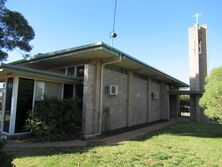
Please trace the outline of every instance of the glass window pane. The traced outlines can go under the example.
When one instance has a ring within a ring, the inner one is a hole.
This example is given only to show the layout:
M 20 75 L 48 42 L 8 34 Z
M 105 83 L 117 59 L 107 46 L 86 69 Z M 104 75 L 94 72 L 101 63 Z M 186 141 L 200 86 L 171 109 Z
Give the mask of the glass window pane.
M 59 99 L 63 98 L 62 97 L 62 84 L 50 82 L 45 82 L 45 96 L 50 97 L 55 97 Z
M 65 74 L 65 68 L 60 68 L 58 69 L 53 69 L 50 71 L 61 74 Z
M 8 78 L 6 88 L 6 98 L 5 107 L 4 122 L 3 129 L 5 132 L 9 132 L 10 117 L 11 111 L 11 101 L 12 97 L 13 83 L 13 78 Z
M 45 86 L 45 82 L 41 81 L 36 81 L 36 85 L 35 96 L 35 100 L 38 101 L 44 100 L 44 94 Z
M 77 66 L 77 72 L 76 76 L 79 77 L 83 77 L 84 75 L 84 66 Z
M 75 68 L 73 67 L 68 67 L 68 71 L 67 75 L 70 76 L 74 76 L 75 72 Z
M 64 84 L 64 92 L 63 97 L 64 99 L 73 98 L 73 85 L 69 84 Z
M 0 81 L 0 127 L 1 125 L 1 121 L 4 119 L 2 118 L 3 112 L 3 101 L 5 94 L 5 82 Z
M 15 129 L 15 133 L 24 132 L 26 131 L 24 127 L 25 125 L 25 123 L 28 117 L 28 115 L 32 110 L 33 95 L 34 85 L 34 80 L 31 79 L 19 78 L 18 96 L 17 103 L 16 118 Z
M 40 101 L 44 100 L 44 96 L 49 97 L 55 97 L 59 99 L 61 99 L 62 95 L 62 84 L 58 83 L 42 81 L 37 81 L 36 84 L 35 101 Z

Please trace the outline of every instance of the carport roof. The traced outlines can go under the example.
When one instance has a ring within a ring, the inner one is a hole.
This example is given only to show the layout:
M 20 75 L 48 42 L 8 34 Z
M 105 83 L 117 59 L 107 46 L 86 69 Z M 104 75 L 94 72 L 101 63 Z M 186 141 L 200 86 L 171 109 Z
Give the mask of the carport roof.
M 174 84 L 180 87 L 187 87 L 189 86 L 185 83 L 161 71 L 137 59 L 125 53 L 106 44 L 102 42 L 96 42 L 98 43 L 94 43 L 77 47 L 57 51 L 48 53 L 44 53 L 44 54 L 40 53 L 21 60 L 10 63 L 10 64 L 17 65 L 27 64 L 32 63 L 33 64 L 36 62 L 43 62 L 47 60 L 51 60 L 60 57 L 70 56 L 70 54 L 85 53 L 80 55 L 81 57 L 92 58 L 104 58 L 109 56 L 116 57 L 122 56 L 125 60 L 126 58 L 125 64 L 123 64 L 124 67 L 128 67 L 130 63 L 130 65 L 134 66 L 134 69 L 138 69 L 142 74 L 147 75 L 153 76 L 155 75 L 157 79 L 162 80 L 168 83 Z M 94 56 L 97 55 L 97 57 Z

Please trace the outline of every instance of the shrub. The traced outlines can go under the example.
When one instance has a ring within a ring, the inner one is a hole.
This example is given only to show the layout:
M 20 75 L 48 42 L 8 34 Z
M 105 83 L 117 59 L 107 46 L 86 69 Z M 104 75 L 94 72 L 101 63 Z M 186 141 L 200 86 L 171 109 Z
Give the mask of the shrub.
M 32 131 L 34 136 L 40 139 L 44 139 L 47 138 L 51 140 L 52 139 L 61 139 L 60 135 L 64 138 L 69 139 L 67 138 L 72 138 L 78 135 L 79 131 L 77 127 L 82 125 L 81 124 L 81 106 L 79 105 L 77 100 L 70 99 L 66 99 L 62 101 L 55 98 L 47 98 L 43 101 L 39 101 L 35 103 L 35 106 L 34 111 L 31 115 L 27 121 L 27 123 L 26 128 L 27 128 Z
M 212 70 L 211 74 L 207 78 L 207 82 L 205 87 L 205 91 L 203 95 L 200 100 L 200 106 L 204 108 L 204 113 L 210 118 L 217 121 L 217 122 L 222 123 L 222 83 L 222 67 L 219 68 Z
M 46 137 L 49 132 L 49 127 L 47 125 L 32 114 L 30 114 L 28 120 L 27 118 L 26 129 L 31 130 L 34 136 L 38 138 L 43 138 L 45 135 Z

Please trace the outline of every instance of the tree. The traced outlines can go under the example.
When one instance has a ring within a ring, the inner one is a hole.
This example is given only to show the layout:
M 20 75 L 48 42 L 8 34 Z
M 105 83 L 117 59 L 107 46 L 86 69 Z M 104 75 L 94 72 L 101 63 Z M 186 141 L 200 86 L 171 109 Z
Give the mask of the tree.
M 211 73 L 207 78 L 207 82 L 205 87 L 205 91 L 199 102 L 200 106 L 204 108 L 204 113 L 210 118 L 217 121 L 217 122 L 222 123 L 222 65 L 221 67 L 213 69 Z
M 8 56 L 8 51 L 11 51 L 18 47 L 19 49 L 27 52 L 31 51 L 32 48 L 29 43 L 35 36 L 34 32 L 32 28 L 28 23 L 28 22 L 21 13 L 14 11 L 12 11 L 6 8 L 5 5 L 6 0 L 0 0 L 0 61 L 6 60 Z

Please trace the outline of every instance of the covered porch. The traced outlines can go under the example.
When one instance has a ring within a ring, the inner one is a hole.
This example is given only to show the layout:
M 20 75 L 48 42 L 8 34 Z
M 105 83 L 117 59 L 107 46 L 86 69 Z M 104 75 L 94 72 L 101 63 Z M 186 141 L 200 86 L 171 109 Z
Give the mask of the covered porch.
M 29 133 L 24 127 L 29 113 L 33 111 L 36 101 L 43 101 L 45 97 L 55 97 L 59 99 L 74 98 L 76 97 L 76 86 L 81 85 L 81 79 L 51 72 L 38 70 L 20 66 L 14 65 L 5 64 L 1 64 L 0 68 L 1 104 L 0 123 L 1 133 L 8 136 L 19 135 Z
M 200 106 L 199 105 L 199 100 L 203 93 L 203 91 L 199 91 L 185 90 L 171 90 L 170 92 L 169 90 L 170 102 L 171 113 L 170 113 L 172 118 L 177 118 L 179 116 L 180 108 L 180 101 L 179 96 L 182 95 L 189 95 L 190 97 L 190 116 L 191 120 L 195 121 L 199 121 L 203 120 L 203 112 Z

